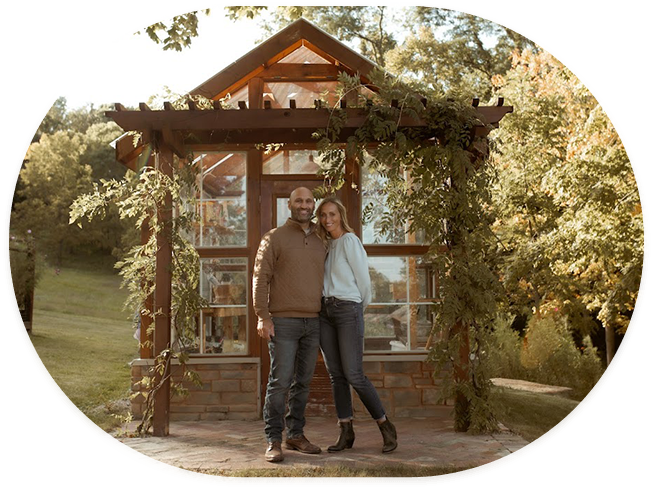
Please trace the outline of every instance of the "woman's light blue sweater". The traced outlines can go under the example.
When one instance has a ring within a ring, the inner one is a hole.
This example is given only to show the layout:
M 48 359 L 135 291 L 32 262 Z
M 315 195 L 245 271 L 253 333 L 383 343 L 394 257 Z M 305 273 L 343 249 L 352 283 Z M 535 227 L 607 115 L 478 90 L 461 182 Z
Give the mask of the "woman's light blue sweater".
M 354 233 L 345 233 L 340 238 L 329 240 L 329 250 L 325 265 L 324 286 L 323 293 L 324 297 L 335 297 L 339 299 L 362 303 L 364 308 L 371 302 L 372 292 L 367 255 L 359 238 Z

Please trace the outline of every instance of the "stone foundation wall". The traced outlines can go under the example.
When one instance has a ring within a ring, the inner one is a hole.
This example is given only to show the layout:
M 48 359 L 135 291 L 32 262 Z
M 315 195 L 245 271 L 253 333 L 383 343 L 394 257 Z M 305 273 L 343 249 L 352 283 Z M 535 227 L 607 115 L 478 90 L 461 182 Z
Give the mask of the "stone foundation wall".
M 425 356 L 376 356 L 370 355 L 364 357 L 364 372 L 376 388 L 387 414 L 391 417 L 429 417 L 441 414 L 441 407 L 448 404 L 440 401 L 441 391 L 441 379 L 433 379 L 433 369 L 431 364 L 424 362 Z M 358 417 L 369 417 L 368 413 L 358 396 L 354 394 L 354 410 Z
M 260 363 L 258 358 L 234 359 L 215 358 L 217 359 L 191 359 L 187 366 L 198 373 L 202 382 L 201 388 L 188 381 L 183 381 L 182 386 L 188 390 L 188 396 L 182 398 L 177 395 L 172 397 L 170 405 L 170 421 L 233 420 L 242 420 L 259 419 L 261 415 L 259 394 L 260 378 Z M 151 360 L 134 360 L 132 364 L 132 391 L 137 391 L 135 383 L 147 374 Z M 135 418 L 142 417 L 144 400 L 140 395 L 132 400 L 132 413 Z M 183 380 L 181 366 L 173 365 L 173 380 L 177 383 Z
M 170 421 L 247 420 L 260 419 L 262 415 L 262 396 L 258 390 L 261 383 L 260 360 L 256 358 L 203 358 L 190 360 L 189 367 L 198 373 L 202 381 L 201 388 L 187 381 L 182 384 L 189 392 L 187 397 L 172 396 L 170 408 Z M 413 356 L 365 355 L 364 360 L 364 372 L 377 389 L 387 414 L 391 417 L 423 417 L 438 416 L 444 403 L 440 402 L 440 379 L 433 379 L 432 366 L 424 361 L 425 356 Z M 307 416 L 335 416 L 330 389 L 326 384 L 324 396 L 313 402 L 320 404 L 319 409 L 307 410 Z M 147 373 L 152 360 L 138 360 L 132 362 L 132 391 L 137 391 L 134 383 Z M 357 418 L 370 417 L 354 391 L 354 408 Z M 132 413 L 135 418 L 142 417 L 143 398 L 139 396 L 132 400 Z M 173 379 L 178 383 L 182 377 L 181 366 L 175 365 L 173 369 Z

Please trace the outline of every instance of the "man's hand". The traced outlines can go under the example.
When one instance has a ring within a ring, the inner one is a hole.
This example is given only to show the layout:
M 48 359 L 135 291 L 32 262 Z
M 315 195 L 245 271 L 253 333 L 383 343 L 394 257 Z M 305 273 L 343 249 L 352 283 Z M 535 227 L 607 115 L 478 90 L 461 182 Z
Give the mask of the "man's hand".
M 259 336 L 269 341 L 274 335 L 274 325 L 271 319 L 262 320 L 264 319 L 258 319 L 257 331 Z

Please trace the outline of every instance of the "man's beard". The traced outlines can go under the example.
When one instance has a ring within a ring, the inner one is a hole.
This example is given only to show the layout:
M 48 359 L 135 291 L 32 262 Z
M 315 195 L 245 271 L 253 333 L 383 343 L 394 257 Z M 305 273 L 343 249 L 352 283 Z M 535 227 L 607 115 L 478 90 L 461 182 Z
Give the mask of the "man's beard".
M 297 222 L 302 223 L 306 223 L 311 221 L 313 217 L 313 211 L 312 211 L 307 214 L 307 218 L 303 219 L 301 217 L 299 210 L 297 210 L 291 209 L 291 219 Z

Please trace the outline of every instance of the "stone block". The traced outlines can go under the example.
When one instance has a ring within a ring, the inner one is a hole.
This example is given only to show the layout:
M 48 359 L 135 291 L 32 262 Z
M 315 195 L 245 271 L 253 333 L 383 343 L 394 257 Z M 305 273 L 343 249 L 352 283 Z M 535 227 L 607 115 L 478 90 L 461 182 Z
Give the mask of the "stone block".
M 408 417 L 412 418 L 417 417 L 441 417 L 442 413 L 441 409 L 433 407 L 397 407 L 394 412 L 395 417 Z
M 249 410 L 251 411 L 233 412 L 231 411 L 226 414 L 226 420 L 258 420 L 259 418 L 257 412 L 254 410 Z
M 384 379 L 384 388 L 402 388 L 413 387 L 412 378 L 408 375 L 392 374 L 394 375 L 386 375 Z
M 229 407 L 226 405 L 214 405 L 212 406 L 207 406 L 206 409 L 207 412 L 221 412 L 226 413 L 229 411 Z
M 377 361 L 367 361 L 363 362 L 363 369 L 365 374 L 376 373 L 381 373 L 381 362 Z
M 383 361 L 383 369 L 385 373 L 393 373 L 408 374 L 421 373 L 421 369 L 422 361 Z
M 170 421 L 199 421 L 200 419 L 200 414 L 198 413 L 170 413 Z
M 241 369 L 239 370 L 225 370 L 221 371 L 221 375 L 222 379 L 256 379 L 256 375 L 257 375 L 256 371 L 250 370 Z
M 441 391 L 435 387 L 430 389 L 425 389 L 421 390 L 422 394 L 422 404 L 427 405 L 441 405 L 444 403 L 440 402 Z
M 227 412 L 211 412 L 209 413 L 204 413 L 200 414 L 200 420 L 205 421 L 217 421 L 226 420 L 227 418 Z
M 222 404 L 221 393 L 217 392 L 193 392 L 185 399 L 185 403 L 189 405 L 218 405 Z
M 218 370 L 206 370 L 201 372 L 197 372 L 202 382 L 210 382 L 215 380 L 222 379 L 222 375 L 220 371 Z
M 258 383 L 254 380 L 241 380 L 240 383 L 240 391 L 243 392 L 252 392 L 256 391 Z
M 420 392 L 416 390 L 396 390 L 393 392 L 393 396 L 394 404 L 395 408 L 400 407 L 413 406 L 417 406 L 421 405 L 421 399 Z
M 241 404 L 246 405 L 250 404 L 255 407 L 256 401 L 256 396 L 254 392 L 245 393 L 235 392 L 225 392 L 221 394 L 221 398 L 222 404 L 226 404 L 232 406 Z
M 240 392 L 240 380 L 216 380 L 211 383 L 212 384 L 211 389 L 214 392 Z
M 179 404 L 171 403 L 170 408 L 170 413 L 201 413 L 206 411 L 206 407 L 203 405 L 191 405 Z

